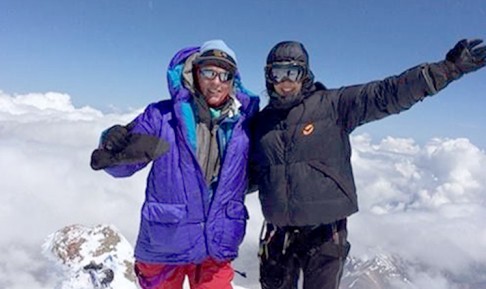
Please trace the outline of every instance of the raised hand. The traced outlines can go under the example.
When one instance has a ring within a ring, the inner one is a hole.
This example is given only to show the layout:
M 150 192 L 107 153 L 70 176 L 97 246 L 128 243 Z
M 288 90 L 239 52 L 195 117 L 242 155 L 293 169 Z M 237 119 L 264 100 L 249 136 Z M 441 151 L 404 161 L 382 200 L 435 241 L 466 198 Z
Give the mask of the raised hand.
M 486 65 L 486 46 L 478 46 L 484 41 L 480 39 L 469 40 L 463 39 L 456 44 L 446 55 L 446 60 L 452 62 L 457 68 L 463 74 L 471 72 L 480 69 Z

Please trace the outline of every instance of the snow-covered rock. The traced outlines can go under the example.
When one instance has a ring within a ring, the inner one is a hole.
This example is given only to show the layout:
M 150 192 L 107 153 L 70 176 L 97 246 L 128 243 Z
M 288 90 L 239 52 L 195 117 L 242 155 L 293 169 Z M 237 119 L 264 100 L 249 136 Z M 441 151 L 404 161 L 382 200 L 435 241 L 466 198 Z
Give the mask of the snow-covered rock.
M 93 288 L 128 289 L 134 289 L 138 288 L 133 270 L 134 259 L 133 258 L 133 249 L 129 242 L 123 237 L 113 225 L 98 225 L 93 228 L 81 225 L 71 225 L 65 227 L 50 235 L 45 241 L 43 248 L 44 255 L 53 262 L 54 267 L 59 275 L 59 282 L 56 289 L 89 289 Z

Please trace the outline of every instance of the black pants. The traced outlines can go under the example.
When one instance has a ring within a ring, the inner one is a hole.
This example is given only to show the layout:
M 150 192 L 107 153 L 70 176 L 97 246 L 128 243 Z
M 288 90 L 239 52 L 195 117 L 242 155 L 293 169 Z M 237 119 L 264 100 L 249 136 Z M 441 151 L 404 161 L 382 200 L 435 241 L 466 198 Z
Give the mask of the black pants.
M 321 225 L 316 227 L 276 227 L 271 224 L 265 224 L 260 242 L 259 258 L 260 262 L 260 281 L 262 289 L 296 289 L 300 272 L 303 271 L 303 289 L 338 289 L 343 270 L 344 263 L 351 245 L 347 242 L 347 235 L 346 220 L 344 219 L 332 224 Z

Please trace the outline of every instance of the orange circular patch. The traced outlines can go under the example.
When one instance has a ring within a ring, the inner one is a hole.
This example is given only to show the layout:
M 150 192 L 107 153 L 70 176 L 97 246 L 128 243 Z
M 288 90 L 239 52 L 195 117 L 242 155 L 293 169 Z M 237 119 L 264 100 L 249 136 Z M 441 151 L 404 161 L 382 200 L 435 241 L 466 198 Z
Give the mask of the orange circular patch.
M 307 136 L 308 135 L 312 134 L 312 133 L 314 130 L 314 126 L 311 122 L 310 124 L 308 124 L 303 128 L 302 133 Z

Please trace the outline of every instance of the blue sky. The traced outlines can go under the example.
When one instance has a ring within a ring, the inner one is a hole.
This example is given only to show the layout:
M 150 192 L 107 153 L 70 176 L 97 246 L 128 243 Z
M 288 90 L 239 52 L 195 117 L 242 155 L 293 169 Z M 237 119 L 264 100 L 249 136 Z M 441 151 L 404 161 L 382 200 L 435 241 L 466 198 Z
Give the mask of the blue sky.
M 138 1 L 76 0 L 5 0 L 0 2 L 0 90 L 12 95 L 36 92 L 42 93 L 53 91 L 69 94 L 77 107 L 88 105 L 106 112 L 114 108 L 122 111 L 143 107 L 152 102 L 167 98 L 166 69 L 171 57 L 182 47 L 198 45 L 207 40 L 217 38 L 223 39 L 236 51 L 243 80 L 248 88 L 258 94 L 264 91 L 263 68 L 266 56 L 272 46 L 281 40 L 297 40 L 303 42 L 310 54 L 311 67 L 317 79 L 330 88 L 366 82 L 399 73 L 420 63 L 441 60 L 449 49 L 461 38 L 486 38 L 486 2 L 481 0 L 393 1 L 378 0 L 362 1 L 289 1 L 285 0 L 257 1 Z M 480 148 L 486 149 L 486 135 L 483 127 L 486 123 L 486 68 L 452 84 L 443 92 L 417 105 L 407 112 L 364 126 L 356 131 L 370 133 L 376 141 L 386 136 L 414 138 L 420 144 L 434 137 L 467 137 Z

